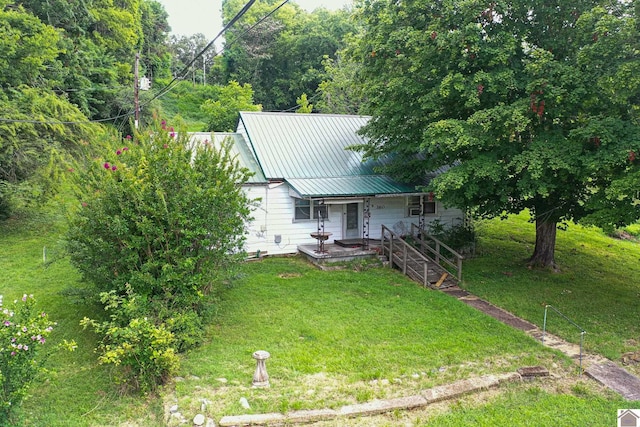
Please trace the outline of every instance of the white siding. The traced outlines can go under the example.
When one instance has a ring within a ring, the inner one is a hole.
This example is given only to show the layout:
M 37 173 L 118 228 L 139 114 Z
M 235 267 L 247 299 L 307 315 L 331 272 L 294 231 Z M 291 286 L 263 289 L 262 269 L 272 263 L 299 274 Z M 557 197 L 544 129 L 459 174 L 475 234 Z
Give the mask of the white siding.
M 370 199 L 370 238 L 378 240 L 381 236 L 382 224 L 399 234 L 405 234 L 410 232 L 412 223 L 418 225 L 419 221 L 419 217 L 407 217 L 406 196 L 401 196 L 397 197 L 375 197 Z M 444 225 L 449 226 L 461 223 L 464 217 L 462 211 L 458 209 L 444 209 L 441 203 L 437 202 L 435 213 L 426 215 L 424 220 L 428 223 L 437 219 Z
M 305 244 L 315 244 L 316 240 L 311 237 L 310 233 L 317 231 L 317 220 L 303 221 L 294 221 L 294 202 L 289 193 L 289 186 L 285 183 L 274 183 L 267 185 L 244 186 L 248 196 L 253 199 L 261 198 L 253 210 L 254 219 L 247 227 L 247 234 L 246 251 L 253 254 L 258 251 L 271 255 L 296 253 L 298 245 Z M 369 230 L 370 238 L 378 240 L 381 236 L 381 226 L 384 225 L 399 232 L 404 230 L 409 231 L 412 223 L 418 224 L 418 217 L 406 218 L 406 199 L 403 195 L 399 197 L 388 197 L 370 198 L 370 222 Z M 344 204 L 329 204 L 329 215 L 324 224 L 324 231 L 332 233 L 329 243 L 336 239 L 342 239 L 342 224 Z M 457 209 L 451 209 L 445 210 L 439 202 L 435 213 L 427 216 L 427 221 L 438 219 L 445 225 L 457 224 L 463 220 L 463 213 Z M 276 244 L 276 236 L 280 236 L 280 242 Z

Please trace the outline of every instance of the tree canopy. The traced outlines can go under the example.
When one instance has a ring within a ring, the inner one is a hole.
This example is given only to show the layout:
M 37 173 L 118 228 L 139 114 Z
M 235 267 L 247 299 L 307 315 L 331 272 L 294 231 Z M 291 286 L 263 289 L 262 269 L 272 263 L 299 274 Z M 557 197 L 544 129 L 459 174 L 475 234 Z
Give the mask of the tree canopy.
M 152 0 L 129 0 L 115 2 L 111 0 L 89 0 L 81 2 L 24 0 L 17 2 L 0 0 L 0 91 L 0 218 L 11 214 L 11 208 L 33 201 L 33 196 L 50 194 L 52 182 L 42 172 L 46 165 L 49 178 L 64 170 L 66 154 L 102 132 L 101 125 L 90 120 L 111 123 L 126 121 L 133 105 L 133 76 L 134 52 L 142 50 L 143 72 L 162 74 L 161 68 L 169 66 L 164 43 L 168 29 L 167 16 L 160 4 Z
M 350 46 L 349 57 L 355 66 L 356 84 L 363 88 L 364 110 L 374 117 L 362 131 L 370 140 L 362 148 L 368 157 L 393 156 L 389 171 L 408 181 L 420 179 L 437 170 L 447 169 L 431 181 L 428 188 L 448 204 L 469 208 L 482 217 L 492 217 L 529 210 L 537 225 L 536 245 L 530 263 L 542 266 L 555 266 L 554 251 L 557 224 L 572 220 L 612 227 L 637 220 L 640 216 L 638 193 L 640 186 L 640 76 L 636 71 L 640 66 L 640 26 L 632 3 L 612 1 L 526 1 L 499 2 L 444 0 L 436 2 L 417 0 L 400 2 L 360 1 L 356 10 L 363 30 Z
M 325 57 L 335 58 L 336 52 L 344 46 L 344 36 L 353 31 L 353 26 L 349 18 L 349 12 L 342 10 L 333 12 L 320 8 L 311 13 L 307 13 L 295 4 L 286 4 L 273 14 L 269 15 L 282 1 L 273 0 L 258 0 L 240 21 L 229 30 L 225 36 L 225 50 L 223 59 L 225 82 L 235 80 L 241 84 L 250 83 L 254 91 L 256 103 L 260 104 L 268 111 L 291 109 L 296 106 L 296 99 L 304 93 L 311 94 L 316 93 L 318 86 L 326 77 L 323 61 Z M 245 2 L 238 0 L 224 0 L 223 5 L 223 18 L 226 23 L 232 19 Z M 255 25 L 255 29 L 247 30 Z

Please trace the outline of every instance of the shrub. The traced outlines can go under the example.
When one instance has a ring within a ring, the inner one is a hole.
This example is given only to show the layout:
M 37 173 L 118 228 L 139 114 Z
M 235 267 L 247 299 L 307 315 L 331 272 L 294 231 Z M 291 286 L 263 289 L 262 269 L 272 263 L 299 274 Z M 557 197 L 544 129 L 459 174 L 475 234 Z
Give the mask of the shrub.
M 230 142 L 217 147 L 210 143 L 194 147 L 185 133 L 177 134 L 160 121 L 151 129 L 136 133 L 133 138 L 111 138 L 83 165 L 74 167 L 79 205 L 70 223 L 66 244 L 72 261 L 86 280 L 94 284 L 101 293 L 102 302 L 112 315 L 106 323 L 85 319 L 82 325 L 92 327 L 102 338 L 100 361 L 120 367 L 119 381 L 128 388 L 152 390 L 177 368 L 178 360 L 176 353 L 199 344 L 203 340 L 201 315 L 211 310 L 207 306 L 238 263 L 243 259 L 244 229 L 250 213 L 250 202 L 240 186 L 250 177 L 232 155 Z
M 44 370 L 43 366 L 45 357 L 41 354 L 42 349 L 54 327 L 55 323 L 49 320 L 46 313 L 36 310 L 33 296 L 24 295 L 20 301 L 15 301 L 7 307 L 3 306 L 1 295 L 0 298 L 0 425 L 8 425 L 12 410 L 18 406 L 26 395 L 31 384 L 38 374 Z
M 244 226 L 249 217 L 249 201 L 240 186 L 249 177 L 246 169 L 241 168 L 233 157 L 228 142 L 218 149 L 209 144 L 192 148 L 186 134 L 178 135 L 158 122 L 153 130 L 137 133 L 133 139 L 106 141 L 106 149 L 76 173 L 78 194 L 81 205 L 71 221 L 67 238 L 72 261 L 87 280 L 95 284 L 100 291 L 116 290 L 121 296 L 125 294 L 125 284 L 129 284 L 137 295 L 153 300 L 159 299 L 170 309 L 198 309 L 203 296 L 216 288 L 232 267 L 243 258 Z
M 85 317 L 80 323 L 84 328 L 91 327 L 103 338 L 97 350 L 101 353 L 99 363 L 112 365 L 119 368 L 115 376 L 116 383 L 122 386 L 123 391 L 138 390 L 145 392 L 154 391 L 159 384 L 163 384 L 179 368 L 179 359 L 174 349 L 175 341 L 174 335 L 163 325 L 155 325 L 153 319 L 148 317 L 129 317 L 138 310 L 136 297 L 129 289 L 129 294 L 123 297 L 117 295 L 114 291 L 101 293 L 101 300 L 107 311 L 111 311 L 110 320 L 101 323 Z
M 447 226 L 438 220 L 434 220 L 427 225 L 427 232 L 458 252 L 463 254 L 473 252 L 476 239 L 476 233 L 474 228 L 472 225 L 463 223 Z

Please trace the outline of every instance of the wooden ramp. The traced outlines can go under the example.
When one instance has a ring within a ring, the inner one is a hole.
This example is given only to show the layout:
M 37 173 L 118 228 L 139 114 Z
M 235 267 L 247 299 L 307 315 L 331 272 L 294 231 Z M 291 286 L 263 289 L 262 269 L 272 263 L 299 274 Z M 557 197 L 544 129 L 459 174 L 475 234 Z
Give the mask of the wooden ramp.
M 396 267 L 409 277 L 426 287 L 441 289 L 457 285 L 457 280 L 456 276 L 439 264 L 433 259 L 426 255 L 384 226 L 383 225 L 381 244 L 382 254 L 388 258 L 390 267 Z

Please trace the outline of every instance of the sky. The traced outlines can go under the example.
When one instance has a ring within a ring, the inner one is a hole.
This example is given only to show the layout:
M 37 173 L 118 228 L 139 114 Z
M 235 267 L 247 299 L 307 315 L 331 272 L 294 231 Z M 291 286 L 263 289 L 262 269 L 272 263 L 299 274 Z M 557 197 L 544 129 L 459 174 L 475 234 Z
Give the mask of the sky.
M 163 5 L 169 16 L 168 21 L 172 29 L 171 33 L 174 35 L 182 35 L 189 36 L 197 33 L 201 33 L 205 35 L 207 39 L 211 40 L 218 34 L 222 27 L 221 10 L 222 0 L 157 0 Z M 289 0 L 296 3 L 307 11 L 311 11 L 316 8 L 321 6 L 331 10 L 336 10 L 342 8 L 343 6 L 352 4 L 352 0 Z

